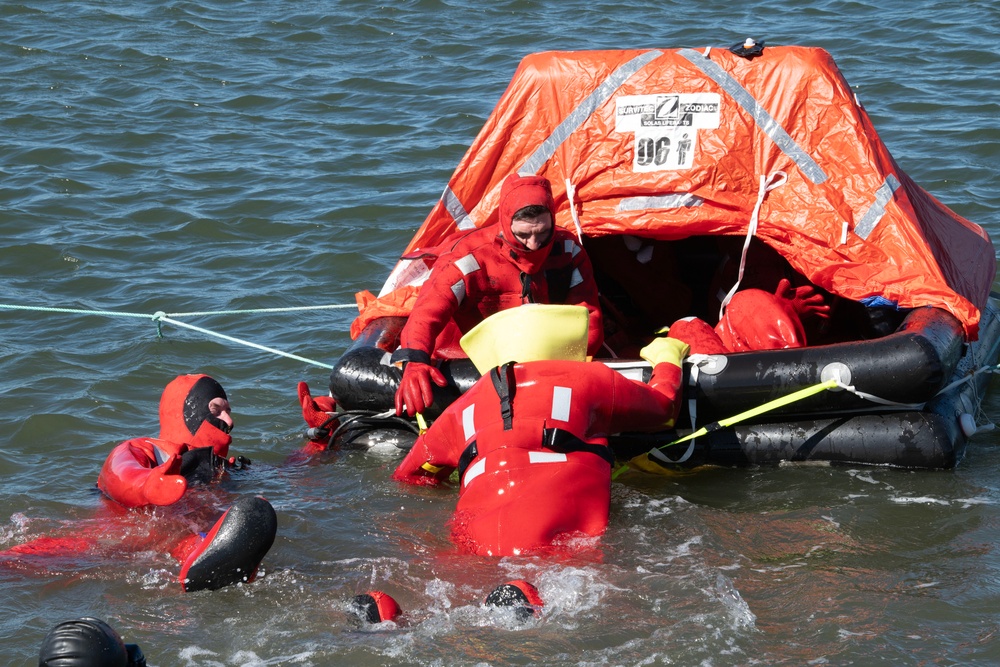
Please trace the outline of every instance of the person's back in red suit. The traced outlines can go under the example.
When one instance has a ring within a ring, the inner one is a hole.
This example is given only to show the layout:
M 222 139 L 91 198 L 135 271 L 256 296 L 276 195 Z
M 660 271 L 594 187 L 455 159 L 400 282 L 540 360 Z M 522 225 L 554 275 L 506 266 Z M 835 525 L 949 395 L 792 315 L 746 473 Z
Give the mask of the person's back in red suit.
M 628 379 L 603 364 L 583 361 L 543 360 L 505 364 L 490 371 L 452 405 L 418 439 L 392 477 L 411 484 L 437 484 L 458 468 L 460 475 L 460 494 L 452 526 L 452 538 L 461 548 L 477 554 L 495 556 L 522 554 L 545 549 L 562 535 L 575 533 L 596 536 L 605 532 L 609 513 L 611 470 L 614 459 L 607 438 L 618 431 L 654 431 L 671 427 L 679 409 L 680 364 L 687 347 L 677 341 L 659 338 L 661 348 L 650 385 Z

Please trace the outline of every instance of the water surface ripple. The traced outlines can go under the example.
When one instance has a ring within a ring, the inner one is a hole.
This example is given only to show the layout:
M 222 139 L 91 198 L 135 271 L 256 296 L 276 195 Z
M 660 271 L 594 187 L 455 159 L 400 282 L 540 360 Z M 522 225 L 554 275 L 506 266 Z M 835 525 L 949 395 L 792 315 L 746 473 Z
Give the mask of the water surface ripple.
M 473 559 L 453 553 L 443 527 L 454 505 L 454 494 L 401 489 L 387 479 L 399 453 L 345 452 L 303 465 L 285 460 L 302 443 L 295 384 L 303 379 L 322 392 L 327 370 L 175 327 L 157 328 L 151 319 L 0 310 L 0 549 L 49 532 L 97 530 L 101 503 L 93 484 L 109 447 L 128 437 L 156 433 L 158 392 L 177 373 L 199 371 L 218 377 L 229 391 L 237 421 L 233 451 L 253 459 L 252 468 L 195 497 L 210 507 L 224 507 L 239 493 L 263 493 L 278 510 L 280 533 L 257 583 L 211 593 L 181 594 L 167 554 L 124 552 L 112 561 L 57 563 L 46 576 L 0 568 L 0 650 L 9 665 L 36 665 L 40 639 L 56 622 L 81 615 L 102 616 L 144 649 L 151 665 L 748 665 L 995 664 L 1000 661 L 1000 554 L 1000 436 L 977 434 L 961 467 L 948 473 L 819 466 L 705 471 L 663 480 L 630 480 L 614 487 L 611 525 L 601 547 L 568 562 Z M 846 0 L 681 2 L 403 0 L 381 5 L 355 0 L 298 2 L 17 0 L 0 4 L 0 267 L 4 303 L 146 314 L 351 304 L 360 289 L 377 290 L 526 54 L 542 50 L 728 46 L 750 36 L 775 44 L 813 45 L 830 50 L 901 167 L 935 196 L 1000 237 L 995 165 L 1000 157 L 1000 110 L 994 82 L 1000 59 L 1000 5 L 982 0 L 896 3 Z M 346 349 L 352 309 L 260 315 L 211 315 L 194 321 L 206 328 L 330 364 Z M 535 581 L 548 603 L 543 618 L 525 627 L 484 611 L 478 602 L 497 582 L 522 577 Z M 351 622 L 344 601 L 373 586 L 392 592 L 408 614 L 399 628 L 357 629 Z M 139 540 L 167 511 L 124 522 L 125 538 Z M 997 415 L 1000 395 L 984 405 Z

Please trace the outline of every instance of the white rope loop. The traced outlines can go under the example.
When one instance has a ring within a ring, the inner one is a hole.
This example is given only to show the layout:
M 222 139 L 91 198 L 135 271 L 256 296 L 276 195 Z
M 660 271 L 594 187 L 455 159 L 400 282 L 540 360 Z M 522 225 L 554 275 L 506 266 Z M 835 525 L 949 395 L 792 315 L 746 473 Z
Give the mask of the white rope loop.
M 748 224 L 748 229 L 742 251 L 737 280 L 721 302 L 719 314 L 719 319 L 722 319 L 726 306 L 735 294 L 743 278 L 748 250 L 751 240 L 755 235 L 759 225 L 759 213 L 763 202 L 768 192 L 784 185 L 787 180 L 787 174 L 781 170 L 773 172 L 769 177 L 760 176 L 758 196 Z

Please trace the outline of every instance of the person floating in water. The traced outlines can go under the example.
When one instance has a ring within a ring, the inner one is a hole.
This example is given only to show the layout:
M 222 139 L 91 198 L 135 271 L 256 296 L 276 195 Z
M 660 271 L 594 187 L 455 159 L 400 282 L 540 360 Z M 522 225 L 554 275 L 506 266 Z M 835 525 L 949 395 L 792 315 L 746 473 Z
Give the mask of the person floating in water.
M 598 536 L 605 532 L 609 515 L 611 474 L 614 457 L 607 438 L 618 431 L 655 431 L 670 428 L 679 412 L 681 364 L 689 346 L 675 339 L 658 338 L 641 350 L 643 357 L 655 365 L 649 385 L 626 378 L 605 364 L 585 361 L 588 313 L 585 307 L 535 304 L 507 310 L 490 317 L 462 338 L 462 346 L 484 377 L 445 410 L 419 438 L 392 476 L 407 484 L 438 485 L 458 469 L 460 487 L 458 503 L 451 524 L 452 540 L 465 551 L 486 556 L 520 555 L 546 550 L 558 538 L 575 534 Z
M 117 631 L 104 621 L 93 617 L 82 617 L 59 623 L 46 634 L 39 651 L 39 667 L 146 667 L 147 663 L 142 649 L 136 644 L 125 644 Z
M 222 386 L 207 374 L 179 375 L 163 390 L 159 411 L 161 428 L 159 438 L 143 437 L 128 439 L 112 449 L 102 468 L 96 485 L 112 503 L 110 514 L 117 514 L 125 530 L 115 531 L 115 522 L 99 521 L 97 530 L 78 530 L 73 537 L 41 537 L 0 552 L 0 563 L 38 567 L 47 557 L 103 553 L 116 555 L 133 547 L 138 551 L 150 549 L 169 552 L 181 563 L 179 582 L 185 591 L 213 589 L 253 579 L 276 534 L 277 520 L 273 507 L 263 497 L 247 496 L 239 498 L 203 533 L 193 533 L 187 528 L 178 533 L 165 518 L 151 523 L 150 534 L 140 537 L 126 525 L 136 512 L 150 512 L 147 508 L 177 504 L 192 486 L 220 478 L 225 468 L 247 465 L 243 457 L 227 459 L 233 424 L 228 398 Z M 195 504 L 195 511 L 184 520 L 200 520 L 208 509 Z

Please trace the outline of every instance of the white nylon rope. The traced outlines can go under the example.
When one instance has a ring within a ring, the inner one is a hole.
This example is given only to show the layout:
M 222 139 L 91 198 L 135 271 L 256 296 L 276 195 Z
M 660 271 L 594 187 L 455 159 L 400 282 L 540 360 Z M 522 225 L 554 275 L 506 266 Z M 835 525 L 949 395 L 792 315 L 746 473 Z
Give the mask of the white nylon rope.
M 782 171 L 776 171 L 766 178 L 761 175 L 757 200 L 748 225 L 748 230 L 743 247 L 737 281 L 729 291 L 720 305 L 719 320 L 723 316 L 725 308 L 737 290 L 744 274 L 746 258 L 750 242 L 756 233 L 759 222 L 759 212 L 766 194 L 770 191 L 783 185 L 787 180 L 787 174 Z
M 571 217 L 575 226 L 579 242 L 582 248 L 583 240 L 582 227 L 577 212 L 575 202 L 575 187 L 568 178 L 565 181 L 566 190 L 570 209 Z

